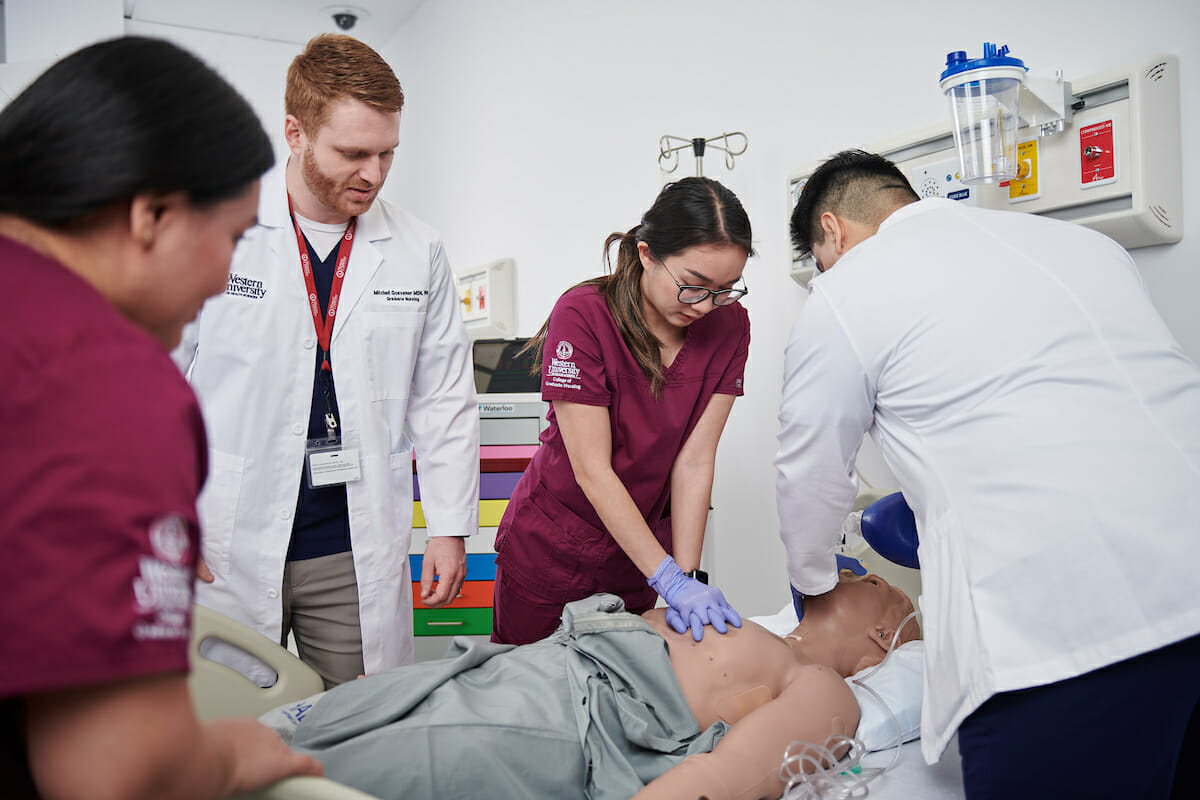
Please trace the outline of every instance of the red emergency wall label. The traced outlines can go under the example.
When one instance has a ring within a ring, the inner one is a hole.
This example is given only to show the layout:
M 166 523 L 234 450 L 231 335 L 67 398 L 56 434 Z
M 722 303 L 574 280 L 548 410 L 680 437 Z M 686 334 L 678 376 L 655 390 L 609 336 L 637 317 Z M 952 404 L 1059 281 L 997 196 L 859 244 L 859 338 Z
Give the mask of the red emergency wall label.
M 1113 120 L 1110 119 L 1081 128 L 1079 132 L 1080 140 L 1081 183 L 1084 188 L 1114 182 L 1116 178 Z

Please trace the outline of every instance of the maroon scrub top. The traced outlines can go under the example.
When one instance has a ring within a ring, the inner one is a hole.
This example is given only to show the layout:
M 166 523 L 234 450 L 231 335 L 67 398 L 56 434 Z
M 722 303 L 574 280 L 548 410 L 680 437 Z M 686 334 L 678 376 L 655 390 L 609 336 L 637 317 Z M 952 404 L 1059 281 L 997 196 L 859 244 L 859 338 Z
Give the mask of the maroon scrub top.
M 657 595 L 605 527 L 576 481 L 554 414 L 553 401 L 562 400 L 610 408 L 613 468 L 666 551 L 673 552 L 668 511 L 670 472 L 678 453 L 715 393 L 741 396 L 750 335 L 748 314 L 740 304 L 718 307 L 688 327 L 683 346 L 667 371 L 661 398 L 653 398 L 649 382 L 626 345 L 602 295 L 595 286 L 581 286 L 564 293 L 551 313 L 543 353 L 542 398 L 551 402 L 549 425 L 540 438 L 542 443 L 514 491 L 496 535 L 497 563 L 507 579 L 519 584 L 526 594 L 546 602 L 565 603 L 601 590 L 622 596 L 631 612 L 652 608 Z
M 187 672 L 193 575 L 199 546 L 195 501 L 207 471 L 203 421 L 194 394 L 161 344 L 120 315 L 103 297 L 74 273 L 11 240 L 0 236 L 0 282 L 18 302 L 10 303 L 0 334 L 0 373 L 7 379 L 0 406 L 5 429 L 0 441 L 0 587 L 0 749 L 0 795 L 13 797 L 26 765 L 19 720 L 20 696 L 156 674 Z

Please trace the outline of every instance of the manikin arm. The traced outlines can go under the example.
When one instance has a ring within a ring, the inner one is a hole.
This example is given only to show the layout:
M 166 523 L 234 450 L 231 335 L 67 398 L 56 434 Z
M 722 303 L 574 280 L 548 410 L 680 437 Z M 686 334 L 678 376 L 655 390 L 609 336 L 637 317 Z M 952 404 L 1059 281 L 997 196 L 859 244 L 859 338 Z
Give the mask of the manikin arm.
M 653 781 L 635 796 L 635 800 L 753 800 L 779 797 L 785 786 L 777 774 L 787 746 L 797 739 L 821 745 L 832 734 L 852 735 L 857 727 L 859 716 L 857 701 L 841 676 L 828 667 L 813 665 L 798 670 L 795 678 L 779 696 L 737 721 L 711 753 L 689 757 Z

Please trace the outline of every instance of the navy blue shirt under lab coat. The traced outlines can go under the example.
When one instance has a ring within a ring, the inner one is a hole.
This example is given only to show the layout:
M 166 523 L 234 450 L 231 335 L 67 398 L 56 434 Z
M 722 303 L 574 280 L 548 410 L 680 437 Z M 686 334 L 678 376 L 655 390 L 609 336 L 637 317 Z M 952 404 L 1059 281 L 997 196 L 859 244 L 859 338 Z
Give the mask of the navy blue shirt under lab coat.
M 291 540 L 287 557 L 288 561 L 303 560 L 350 551 L 351 547 L 346 489 L 345 484 L 314 488 L 308 485 L 306 462 L 301 480 Z M 326 435 L 325 417 L 326 401 L 323 385 L 327 383 L 329 391 L 329 403 L 336 418 L 340 421 L 332 373 L 321 376 L 321 365 L 325 354 L 318 345 L 316 356 L 308 434 L 308 439 L 324 439 Z M 315 287 L 323 319 L 327 310 L 338 250 L 337 245 L 322 260 L 305 237 L 305 241 L 313 271 Z

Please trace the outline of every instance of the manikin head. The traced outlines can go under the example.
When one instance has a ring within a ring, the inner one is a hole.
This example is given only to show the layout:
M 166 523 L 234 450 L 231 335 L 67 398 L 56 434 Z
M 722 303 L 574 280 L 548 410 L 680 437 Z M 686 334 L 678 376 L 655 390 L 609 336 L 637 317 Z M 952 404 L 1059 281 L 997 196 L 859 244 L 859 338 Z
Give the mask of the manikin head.
M 898 208 L 920 199 L 898 167 L 886 158 L 859 150 L 839 152 L 815 170 L 805 184 L 790 221 L 793 245 L 801 257 L 813 256 L 819 271 L 827 271 L 850 249 L 876 233 L 881 222 Z
M 844 572 L 833 590 L 824 594 L 804 598 L 804 618 L 789 636 L 804 643 L 807 652 L 846 677 L 882 661 L 891 646 L 898 627 L 905 623 L 896 645 L 920 638 L 920 630 L 915 619 L 903 622 L 913 611 L 913 604 L 903 592 L 875 574 L 860 577 Z

